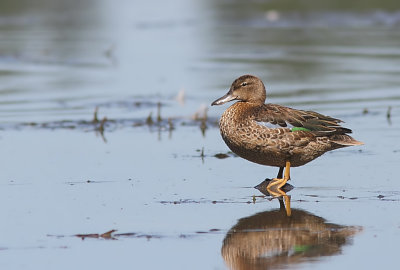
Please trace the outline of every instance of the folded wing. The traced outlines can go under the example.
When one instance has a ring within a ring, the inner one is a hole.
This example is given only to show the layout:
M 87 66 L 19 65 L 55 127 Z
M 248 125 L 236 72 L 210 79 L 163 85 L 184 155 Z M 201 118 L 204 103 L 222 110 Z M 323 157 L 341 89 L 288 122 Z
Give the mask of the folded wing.
M 255 117 L 255 121 L 260 122 L 265 122 L 282 127 L 289 127 L 291 126 L 308 130 L 317 136 L 341 135 L 353 132 L 350 129 L 342 127 L 339 123 L 344 122 L 339 119 L 334 118 L 311 111 L 298 110 L 274 104 L 264 104 L 258 111 Z

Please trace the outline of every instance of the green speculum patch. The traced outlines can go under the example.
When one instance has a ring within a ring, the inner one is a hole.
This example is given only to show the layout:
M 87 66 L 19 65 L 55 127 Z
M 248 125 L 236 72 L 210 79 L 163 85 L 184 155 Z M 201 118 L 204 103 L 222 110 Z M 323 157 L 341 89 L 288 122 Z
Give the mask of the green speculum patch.
M 298 131 L 312 131 L 308 129 L 303 127 L 294 127 L 290 130 L 293 132 Z

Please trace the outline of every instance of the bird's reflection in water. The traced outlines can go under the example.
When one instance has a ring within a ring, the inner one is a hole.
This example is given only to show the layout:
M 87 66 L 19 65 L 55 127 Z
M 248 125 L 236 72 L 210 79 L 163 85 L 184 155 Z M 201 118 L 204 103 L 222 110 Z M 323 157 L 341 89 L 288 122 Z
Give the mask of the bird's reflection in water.
M 329 223 L 323 218 L 312 214 L 304 210 L 296 209 L 291 209 L 291 216 L 288 216 L 282 201 L 280 201 L 281 205 L 280 209 L 262 212 L 249 217 L 242 218 L 238 222 L 227 234 L 223 242 L 222 251 L 222 255 L 227 265 L 232 269 L 266 269 L 285 268 L 302 262 L 314 260 L 318 257 L 323 256 L 331 256 L 340 253 L 342 246 L 350 243 L 352 236 L 361 230 L 361 227 L 345 226 Z

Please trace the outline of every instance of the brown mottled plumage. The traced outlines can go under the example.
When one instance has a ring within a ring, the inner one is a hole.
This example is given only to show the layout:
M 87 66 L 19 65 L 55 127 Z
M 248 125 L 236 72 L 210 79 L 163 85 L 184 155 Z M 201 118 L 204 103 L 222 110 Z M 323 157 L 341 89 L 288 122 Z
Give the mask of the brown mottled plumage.
M 227 94 L 213 102 L 212 105 L 220 105 L 233 100 L 238 101 L 227 109 L 223 114 L 220 120 L 220 131 L 225 142 L 232 151 L 241 157 L 253 162 L 264 165 L 280 167 L 278 177 L 278 188 L 283 186 L 289 178 L 290 165 L 294 167 L 303 165 L 313 160 L 328 151 L 344 147 L 364 144 L 347 135 L 352 130 L 340 126 L 341 120 L 310 111 L 298 110 L 274 104 L 264 104 L 266 97 L 266 91 L 263 82 L 257 77 L 250 75 L 244 75 L 235 80 Z M 286 168 L 285 177 L 281 180 L 284 166 Z M 270 125 L 278 125 L 271 128 Z

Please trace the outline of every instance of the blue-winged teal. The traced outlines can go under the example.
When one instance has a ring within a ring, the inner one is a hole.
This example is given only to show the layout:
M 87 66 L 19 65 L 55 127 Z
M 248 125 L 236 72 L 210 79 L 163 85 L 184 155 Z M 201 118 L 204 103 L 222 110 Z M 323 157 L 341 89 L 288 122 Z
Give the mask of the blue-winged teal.
M 235 80 L 227 94 L 215 101 L 210 105 L 221 105 L 227 102 L 238 100 L 225 111 L 220 120 L 220 132 L 225 142 L 232 151 L 241 157 L 253 162 L 264 165 L 280 167 L 278 175 L 270 184 L 280 189 L 290 178 L 290 167 L 295 167 L 303 165 L 315 159 L 328 151 L 344 147 L 364 144 L 346 134 L 353 132 L 349 129 L 340 126 L 341 120 L 310 111 L 299 110 L 274 104 L 265 104 L 266 92 L 263 82 L 257 77 L 250 75 L 243 75 Z M 286 166 L 286 170 L 283 176 L 283 170 Z

